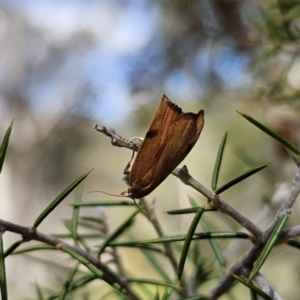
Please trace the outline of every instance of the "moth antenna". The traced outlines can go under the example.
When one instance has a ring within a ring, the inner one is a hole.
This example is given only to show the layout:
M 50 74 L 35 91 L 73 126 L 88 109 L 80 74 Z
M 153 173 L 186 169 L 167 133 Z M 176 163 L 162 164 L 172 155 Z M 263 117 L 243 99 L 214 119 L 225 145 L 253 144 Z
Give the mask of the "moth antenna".
M 101 193 L 112 196 L 121 197 L 125 197 L 122 195 L 120 195 L 108 193 L 100 190 L 98 191 L 91 191 L 87 193 Z
M 136 201 L 136 199 L 134 198 L 128 197 L 131 198 L 133 200 L 135 204 L 138 208 L 145 216 L 148 220 L 152 223 L 151 219 L 141 207 Z M 91 191 L 87 193 L 101 193 L 112 196 L 120 197 L 124 197 L 124 195 L 120 195 L 108 193 L 100 190 L 98 191 Z

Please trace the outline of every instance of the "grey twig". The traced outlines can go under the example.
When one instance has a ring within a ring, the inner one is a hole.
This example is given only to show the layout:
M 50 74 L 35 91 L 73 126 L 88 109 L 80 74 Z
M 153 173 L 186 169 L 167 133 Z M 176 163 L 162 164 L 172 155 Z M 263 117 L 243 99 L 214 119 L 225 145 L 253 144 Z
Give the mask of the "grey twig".
M 137 137 L 130 139 L 128 139 L 122 136 L 117 134 L 114 129 L 108 129 L 104 126 L 100 126 L 97 124 L 96 123 L 93 127 L 96 131 L 100 132 L 107 136 L 111 138 L 111 144 L 118 147 L 124 147 L 130 149 L 134 151 L 138 151 L 140 144 L 141 146 L 142 139 Z
M 278 212 L 274 220 L 264 233 L 263 238 L 264 243 L 260 245 L 253 245 L 251 249 L 246 253 L 246 255 L 237 262 L 235 264 L 228 272 L 224 273 L 219 282 L 217 286 L 211 291 L 209 299 L 212 300 L 217 299 L 221 295 L 226 292 L 234 281 L 234 278 L 230 275 L 233 274 L 239 275 L 243 273 L 242 270 L 245 268 L 252 269 L 253 263 L 255 262 L 263 248 L 264 244 L 266 243 L 278 221 L 280 216 L 285 213 L 289 213 L 292 206 L 300 191 L 300 184 L 299 169 L 295 176 L 291 190 L 289 194 L 281 207 Z M 298 226 L 293 229 L 287 229 L 283 230 L 280 237 L 278 241 L 279 242 L 283 239 L 290 233 L 294 231 L 299 231 Z M 279 297 L 275 299 L 280 299 Z
M 294 227 L 287 228 L 282 231 L 278 240 L 277 243 L 282 243 L 288 240 L 289 239 L 293 238 L 298 237 L 300 236 L 300 225 L 296 225 L 298 226 L 292 226 Z
M 219 201 L 213 203 L 221 212 L 230 216 L 251 233 L 252 233 L 258 243 L 262 243 L 263 232 L 253 223 L 239 212 L 232 207 L 221 197 L 218 198 Z M 175 168 L 172 174 L 180 179 L 184 184 L 191 186 L 207 198 L 210 203 L 214 194 L 197 181 L 190 175 L 186 166 Z M 107 130 L 105 126 L 100 126 L 96 124 L 93 128 L 111 138 L 112 144 L 119 147 L 124 147 L 136 151 L 137 143 L 136 145 L 137 139 L 127 139 L 122 136 L 117 134 L 114 129 Z M 141 143 L 141 140 L 138 141 Z
M 253 281 L 258 285 L 260 289 L 268 295 L 274 300 L 282 300 L 282 299 L 278 294 L 272 287 L 270 284 L 262 274 L 258 273 L 255 277 Z
M 208 201 L 213 202 L 213 205 L 219 209 L 222 213 L 226 214 L 231 217 L 235 220 L 243 227 L 253 234 L 255 238 L 257 243 L 261 243 L 263 240 L 263 231 L 247 218 L 227 203 L 222 197 L 218 196 L 216 201 L 214 201 L 215 195 L 192 177 L 189 173 L 187 168 L 188 167 L 184 166 L 176 169 L 171 173 L 174 175 L 187 185 L 188 185 L 194 188 L 198 191 L 208 199 Z
M 243 257 L 239 260 L 228 270 L 223 273 L 216 287 L 213 288 L 207 297 L 207 299 L 212 300 L 216 299 L 229 290 L 235 280 L 232 274 L 248 276 L 254 264 L 269 238 L 278 222 L 283 215 L 291 213 L 291 209 L 300 191 L 300 168 L 298 171 L 293 181 L 293 185 L 287 198 L 277 213 L 274 219 L 268 228 L 264 232 L 257 226 L 247 218 L 228 204 L 221 196 L 213 193 L 197 181 L 190 175 L 186 166 L 175 168 L 172 174 L 180 179 L 184 184 L 191 186 L 207 198 L 208 202 L 218 208 L 222 213 L 226 214 L 238 222 L 243 227 L 247 229 L 254 236 L 253 245 Z M 282 298 L 274 291 L 266 280 L 260 274 L 253 278 L 264 291 L 274 299 L 279 300 Z M 283 230 L 277 243 L 285 242 L 289 237 L 295 237 L 300 235 L 300 226 L 296 226 L 294 227 Z M 114 143 L 121 147 L 125 147 L 135 151 L 135 146 L 126 141 L 130 140 L 121 137 L 122 143 L 114 140 Z M 118 139 L 119 136 L 112 130 L 114 139 Z M 109 136 L 111 136 L 102 131 L 97 130 Z
M 157 218 L 154 209 L 154 201 L 149 205 L 142 197 L 142 208 L 145 209 L 147 216 L 149 214 L 152 225 L 153 225 L 156 232 L 159 237 L 164 237 L 165 235 L 163 230 L 158 219 Z M 170 243 L 163 243 L 162 245 L 164 248 L 165 254 L 167 258 L 168 258 L 173 269 L 176 273 L 178 270 L 178 263 L 173 251 L 172 247 Z M 180 287 L 183 289 L 178 291 L 182 296 L 187 297 L 189 296 L 189 290 L 184 278 L 182 278 L 180 282 Z
M 16 233 L 21 235 L 25 241 L 36 240 L 52 246 L 58 250 L 69 249 L 77 253 L 84 258 L 94 266 L 103 272 L 103 274 L 113 282 L 120 286 L 120 289 L 124 290 L 127 292 L 129 299 L 139 300 L 140 298 L 132 289 L 130 285 L 126 280 L 110 269 L 107 264 L 103 263 L 94 256 L 80 248 L 76 245 L 71 245 L 49 235 L 40 232 L 35 230 L 31 227 L 27 227 L 16 224 L 0 219 L 0 226 L 4 228 L 8 231 Z
M 300 168 L 298 168 L 298 170 L 294 178 L 292 185 L 292 187 L 286 199 L 281 206 L 276 215 L 276 216 L 266 231 L 266 235 L 269 236 L 275 227 L 282 215 L 289 214 L 291 214 L 291 209 L 300 191 Z

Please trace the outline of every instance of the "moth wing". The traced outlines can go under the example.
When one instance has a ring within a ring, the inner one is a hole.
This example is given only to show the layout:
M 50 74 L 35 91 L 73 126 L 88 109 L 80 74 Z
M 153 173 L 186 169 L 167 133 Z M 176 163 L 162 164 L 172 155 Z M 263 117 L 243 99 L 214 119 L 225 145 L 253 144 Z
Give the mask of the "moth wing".
M 151 123 L 145 138 L 139 150 L 130 174 L 130 182 L 132 194 L 139 194 L 137 198 L 148 194 L 158 186 L 181 162 L 192 148 L 198 139 L 204 124 L 203 111 L 199 111 L 198 114 L 190 113 L 182 113 L 181 109 L 173 103 L 164 95 Z
M 198 139 L 204 125 L 204 111 L 202 110 L 196 114 L 192 113 L 187 113 L 181 114 L 170 129 L 166 146 L 161 154 L 161 156 L 157 163 L 156 168 L 157 168 L 156 172 L 159 176 L 160 183 L 180 164 L 189 153 L 194 146 Z M 161 169 L 164 169 L 164 172 L 157 172 Z
M 159 106 L 150 125 L 145 137 L 138 151 L 134 162 L 130 172 L 130 181 L 135 180 L 139 177 L 139 181 L 144 181 L 144 178 L 149 176 L 149 173 L 153 171 L 158 159 L 160 158 L 161 154 L 164 150 L 169 133 L 169 129 L 176 120 L 181 114 L 181 109 L 174 104 L 164 95 Z

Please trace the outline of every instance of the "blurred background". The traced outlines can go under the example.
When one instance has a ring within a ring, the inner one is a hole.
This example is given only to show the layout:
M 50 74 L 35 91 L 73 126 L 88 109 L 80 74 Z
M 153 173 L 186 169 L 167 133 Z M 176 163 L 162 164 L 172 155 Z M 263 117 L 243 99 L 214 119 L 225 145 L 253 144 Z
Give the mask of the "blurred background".
M 61 191 L 82 174 L 95 168 L 85 181 L 83 200 L 115 199 L 104 195 L 86 193 L 98 189 L 117 194 L 126 189 L 127 185 L 123 178 L 123 170 L 132 155 L 128 149 L 113 147 L 108 138 L 92 129 L 94 123 L 112 128 L 127 138 L 144 135 L 163 94 L 186 111 L 205 110 L 205 126 L 198 142 L 183 163 L 187 165 L 192 176 L 209 188 L 212 170 L 219 143 L 225 131 L 229 134 L 220 180 L 220 184 L 256 165 L 272 161 L 269 168 L 224 193 L 225 199 L 262 228 L 266 228 L 289 190 L 296 168 L 281 147 L 237 114 L 236 110 L 249 114 L 283 135 L 297 145 L 299 141 L 299 28 L 300 4 L 296 1 L 173 0 L 169 1 L 141 0 L 37 1 L 1 0 L 0 6 L 0 111 L 2 136 L 14 117 L 14 125 L 7 157 L 0 179 L 1 203 L 1 219 L 29 226 L 37 216 Z M 51 260 L 54 266 L 50 267 L 45 256 L 40 255 L 41 264 L 34 255 L 9 257 L 7 261 L 10 299 L 33 298 L 36 283 L 48 288 L 60 285 L 69 270 L 61 266 L 68 258 L 59 252 Z M 200 204 L 205 203 L 205 199 L 170 175 L 147 199 L 156 199 L 155 208 L 166 234 L 185 233 L 193 216 L 183 218 L 166 215 L 165 211 L 190 206 L 188 196 L 192 197 Z M 299 261 L 297 251 L 281 246 L 273 253 L 261 271 L 285 299 L 298 299 L 299 263 L 286 259 L 286 253 Z M 72 209 L 67 205 L 75 199 L 72 193 L 50 216 L 39 229 L 49 234 L 65 231 L 62 220 L 71 218 Z M 111 231 L 130 214 L 132 208 L 82 209 L 81 214 L 103 216 Z M 144 239 L 156 236 L 151 226 L 143 216 L 138 216 L 138 226 L 132 232 L 139 238 Z M 146 258 L 135 256 L 136 266 L 132 265 L 130 250 L 123 250 L 125 268 L 131 268 L 132 274 L 147 266 Z M 242 230 L 234 222 L 215 214 L 209 220 L 220 230 Z M 227 254 L 230 266 L 249 246 L 248 242 L 233 243 Z M 20 237 L 7 233 L 5 237 L 6 247 Z M 300 211 L 296 207 L 289 225 L 297 224 Z M 275 262 L 280 274 L 271 270 Z

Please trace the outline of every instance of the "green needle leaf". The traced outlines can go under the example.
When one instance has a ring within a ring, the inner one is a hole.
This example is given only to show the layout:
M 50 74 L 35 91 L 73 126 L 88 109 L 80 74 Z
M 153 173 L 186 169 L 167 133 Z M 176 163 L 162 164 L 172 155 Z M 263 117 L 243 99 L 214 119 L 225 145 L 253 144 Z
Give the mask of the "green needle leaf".
M 257 274 L 265 261 L 270 253 L 277 240 L 287 221 L 289 216 L 285 215 L 280 218 L 280 219 L 273 231 L 270 237 L 264 247 L 257 260 L 254 265 L 253 269 L 249 277 L 248 281 L 251 281 L 253 277 Z
M 78 240 L 78 232 L 77 234 L 78 225 L 79 209 L 81 209 L 77 206 L 74 206 L 73 209 L 71 229 L 72 237 L 76 244 Z M 76 204 L 81 202 L 83 187 L 83 183 L 79 184 L 76 190 L 76 194 L 74 203 Z
M 61 203 L 76 187 L 77 186 L 88 176 L 91 171 L 89 171 L 89 172 L 81 176 L 76 180 L 67 188 L 55 199 L 53 201 L 38 217 L 35 221 L 33 227 L 34 225 L 34 228 L 38 227 L 41 222 Z
M 166 213 L 171 215 L 184 214 L 196 213 L 198 211 L 199 207 L 199 206 L 195 207 L 191 207 L 182 209 L 171 210 L 166 212 Z M 217 211 L 217 208 L 213 207 L 205 207 L 204 209 L 205 213 L 207 211 Z
M 120 285 L 114 282 L 104 274 L 96 267 L 83 257 L 76 252 L 68 248 L 64 248 L 63 251 L 67 253 L 82 264 L 87 268 L 94 274 L 99 278 L 103 280 L 116 289 L 122 293 L 123 293 L 126 295 L 127 295 L 126 291 L 124 291 Z
M 169 275 L 165 267 L 157 257 L 157 255 L 154 255 L 151 250 L 150 252 L 148 249 L 140 248 L 141 251 L 144 255 L 149 261 L 151 265 L 152 268 L 155 269 L 158 274 L 160 274 L 163 279 L 167 281 L 171 282 L 172 280 Z M 161 252 L 163 253 L 162 249 Z
M 0 173 L 1 173 L 5 158 L 9 142 L 10 135 L 12 130 L 13 122 L 13 120 L 8 128 L 4 137 L 0 150 Z
M 183 272 L 185 263 L 188 253 L 191 242 L 197 226 L 204 211 L 204 207 L 199 207 L 197 212 L 194 217 L 186 235 L 186 237 L 182 250 L 178 268 L 178 275 L 177 277 L 180 282 Z
M 287 243 L 288 245 L 298 249 L 300 249 L 300 242 L 299 242 L 295 240 L 290 240 L 286 241 L 286 245 Z
M 105 249 L 109 244 L 111 242 L 114 240 L 124 232 L 127 228 L 133 224 L 133 220 L 136 215 L 140 212 L 139 208 L 138 210 L 134 211 L 122 224 L 113 231 L 110 235 L 102 244 L 98 252 L 98 257 L 103 253 Z
M 216 240 L 212 239 L 210 239 L 208 240 L 217 259 L 220 265 L 221 266 L 225 268 L 226 266 L 226 261 L 223 255 L 221 247 L 219 245 Z M 211 231 L 211 227 L 207 221 L 206 222 L 204 218 L 201 221 L 201 223 L 202 227 L 205 232 L 209 232 Z
M 138 244 L 146 244 L 159 243 L 176 242 L 185 241 L 186 237 L 186 234 L 177 234 L 179 235 L 175 235 L 159 238 L 148 240 L 137 241 L 123 242 L 114 242 L 109 245 L 112 247 L 134 247 Z M 249 239 L 249 235 L 245 233 L 241 232 L 220 231 L 222 232 L 212 232 L 198 233 L 194 233 L 192 239 L 195 240 L 209 239 L 216 238 L 225 239 L 230 238 Z
M 276 133 L 269 128 L 265 126 L 259 122 L 248 115 L 237 111 L 238 113 L 254 125 L 273 138 L 279 142 L 293 153 L 297 155 L 300 155 L 300 150 L 295 146 L 291 143 Z
M 22 254 L 34 251 L 53 250 L 51 251 L 56 250 L 58 250 L 54 247 L 49 245 L 45 245 L 41 244 L 43 245 L 37 245 L 21 249 L 22 250 L 15 251 L 12 253 L 11 254 L 11 255 L 15 255 Z M 5 251 L 8 252 L 8 251 L 9 250 Z
M 69 292 L 75 291 L 76 290 L 87 285 L 87 283 L 89 283 L 95 280 L 96 279 L 98 279 L 98 276 L 94 274 L 87 274 L 80 278 L 72 281 L 68 289 Z M 54 294 L 48 297 L 47 296 L 47 300 L 53 300 L 58 298 L 60 294 Z
M 232 274 L 232 276 L 238 280 L 240 282 L 251 289 L 251 290 L 260 295 L 263 299 L 267 300 L 271 300 L 274 298 L 272 298 L 265 293 L 260 289 L 254 285 L 250 283 L 243 278 L 239 276 Z
M 3 242 L 3 236 L 4 230 L 3 232 L 1 228 L 0 237 L 0 282 L 1 298 L 2 300 L 6 300 L 8 299 L 7 286 L 6 276 L 5 261 L 4 251 Z
M 206 300 L 208 299 L 206 295 L 198 295 L 189 297 L 183 298 L 180 299 L 182 300 Z
M 300 4 L 295 4 L 298 2 L 295 2 L 291 7 L 290 9 L 287 9 L 283 16 L 284 16 L 285 23 L 286 22 L 290 22 L 298 18 L 300 14 Z
M 292 152 L 288 149 L 287 150 L 287 151 L 290 157 L 293 161 L 299 168 L 300 165 L 300 157 L 294 153 Z
M 211 182 L 211 186 L 213 191 L 215 191 L 217 187 L 218 179 L 221 165 L 224 151 L 225 146 L 227 137 L 227 133 L 226 131 L 221 141 L 218 151 L 214 167 Z
M 68 292 L 70 292 L 70 290 L 69 289 L 74 280 L 74 277 L 78 270 L 80 263 L 77 263 L 70 271 L 68 275 L 65 283 L 64 284 L 63 288 L 59 294 L 58 300 L 64 300 L 67 296 Z
M 268 163 L 250 169 L 247 171 L 239 175 L 226 184 L 216 190 L 216 194 L 220 194 L 231 187 L 244 180 L 250 176 L 269 166 L 270 163 Z
M 171 295 L 167 288 L 165 288 L 164 293 L 161 300 L 166 300 L 170 299 L 170 295 Z M 158 296 L 158 300 L 159 300 L 159 294 Z
M 5 251 L 4 256 L 6 257 L 14 252 L 18 247 L 24 243 L 24 242 L 23 238 L 22 240 L 17 241 L 14 243 Z
M 39 285 L 36 284 L 36 291 L 38 299 L 39 300 L 45 300 L 46 299 L 43 294 L 42 290 L 39 286 Z
M 160 286 L 174 288 L 172 289 L 180 290 L 180 287 L 176 284 L 170 283 L 163 281 L 153 279 L 143 278 L 127 278 L 127 282 L 140 283 L 154 285 Z

